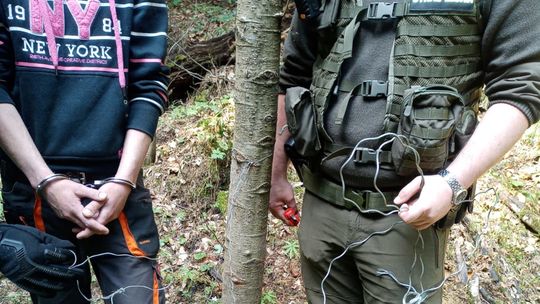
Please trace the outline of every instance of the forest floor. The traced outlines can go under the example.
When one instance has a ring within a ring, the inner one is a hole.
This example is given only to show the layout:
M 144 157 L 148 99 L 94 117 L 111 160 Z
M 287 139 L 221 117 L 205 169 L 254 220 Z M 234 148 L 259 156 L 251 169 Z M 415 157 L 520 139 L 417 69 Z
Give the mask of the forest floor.
M 232 145 L 232 135 L 234 123 L 234 101 L 232 95 L 232 85 L 234 78 L 234 66 L 211 69 L 200 85 L 184 100 L 173 103 L 160 121 L 156 138 L 157 150 L 155 163 L 144 168 L 147 187 L 151 189 L 156 217 L 161 235 L 160 265 L 168 303 L 219 303 L 222 291 L 221 272 L 223 260 L 229 167 L 229 155 Z M 444 285 L 444 303 L 540 303 L 540 124 L 531 127 L 510 153 L 479 180 L 476 193 L 487 192 L 477 195 L 473 211 L 465 222 L 452 228 L 447 250 L 445 268 L 448 279 Z M 261 304 L 288 303 L 306 303 L 300 274 L 298 242 L 296 236 L 297 228 L 287 227 L 269 215 L 268 220 L 267 255 Z M 182 34 L 180 39 L 169 44 L 176 44 L 182 40 L 205 40 L 228 32 L 234 24 L 234 5 L 229 1 L 186 1 L 171 2 L 171 32 Z M 0 304 L 21 304 L 30 303 L 28 296 L 5 279 L 0 279 Z M 297 201 L 301 200 L 302 185 L 296 181 Z

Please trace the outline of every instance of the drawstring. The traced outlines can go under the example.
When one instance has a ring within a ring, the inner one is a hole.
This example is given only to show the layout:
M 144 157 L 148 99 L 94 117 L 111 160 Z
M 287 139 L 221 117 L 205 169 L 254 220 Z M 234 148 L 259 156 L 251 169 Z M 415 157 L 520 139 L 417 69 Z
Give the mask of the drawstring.
M 46 0 L 42 0 L 44 1 L 39 1 L 41 14 L 43 20 L 49 53 L 56 73 L 58 73 L 57 69 L 58 67 L 58 54 L 56 44 L 55 36 L 53 30 L 52 25 L 49 14 L 49 8 Z
M 113 23 L 114 33 L 116 48 L 118 67 L 118 74 L 120 86 L 122 91 L 125 103 L 127 103 L 126 81 L 124 71 L 124 64 L 122 43 L 120 35 L 120 27 L 116 12 L 115 4 L 115 0 L 109 0 L 111 14 Z
M 110 12 L 112 17 L 117 59 L 118 67 L 117 71 L 120 85 L 123 95 L 125 104 L 127 100 L 126 82 L 124 70 L 124 63 L 122 43 L 120 35 L 120 27 L 115 6 L 115 0 L 109 0 Z M 49 14 L 49 8 L 46 0 L 39 1 L 41 14 L 43 20 L 49 53 L 56 73 L 58 73 L 58 61 L 59 63 L 58 53 L 56 45 L 56 41 L 52 26 L 51 20 Z

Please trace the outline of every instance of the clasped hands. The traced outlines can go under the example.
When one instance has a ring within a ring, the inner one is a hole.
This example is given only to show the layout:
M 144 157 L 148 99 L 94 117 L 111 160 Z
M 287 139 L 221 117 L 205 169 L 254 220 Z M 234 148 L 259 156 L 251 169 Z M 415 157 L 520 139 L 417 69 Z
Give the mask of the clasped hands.
M 107 183 L 103 185 L 97 190 L 69 180 L 59 180 L 51 183 L 44 191 L 45 197 L 56 214 L 61 218 L 71 221 L 78 226 L 72 229 L 78 239 L 87 238 L 95 234 L 102 235 L 108 234 L 109 230 L 105 225 L 117 218 L 123 209 L 127 199 L 132 190 L 129 186 L 115 183 Z M 85 200 L 90 201 L 85 207 L 81 202 Z

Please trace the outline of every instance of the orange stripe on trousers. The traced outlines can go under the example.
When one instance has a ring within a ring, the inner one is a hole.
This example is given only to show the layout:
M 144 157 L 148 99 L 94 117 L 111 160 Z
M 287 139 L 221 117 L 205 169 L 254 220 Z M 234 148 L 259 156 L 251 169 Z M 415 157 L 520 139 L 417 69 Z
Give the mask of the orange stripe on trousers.
M 131 254 L 135 256 L 146 256 L 144 252 L 144 251 L 139 248 L 135 239 L 129 227 L 127 218 L 123 211 L 121 212 L 118 218 L 126 244 L 127 247 Z
M 153 285 L 153 304 L 159 304 L 159 285 L 156 273 L 154 270 L 154 274 L 153 276 L 154 280 Z
M 33 217 L 34 217 L 35 227 L 39 230 L 45 232 L 45 225 L 42 216 L 42 202 L 40 197 L 36 193 L 35 197 L 35 201 Z

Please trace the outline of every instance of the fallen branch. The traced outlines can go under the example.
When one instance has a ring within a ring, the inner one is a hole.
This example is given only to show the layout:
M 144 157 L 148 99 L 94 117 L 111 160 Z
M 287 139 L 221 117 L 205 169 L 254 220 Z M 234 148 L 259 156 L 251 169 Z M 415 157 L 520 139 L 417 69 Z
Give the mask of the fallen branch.
M 195 84 L 201 81 L 204 77 L 204 75 L 210 72 L 212 68 L 220 66 L 234 63 L 235 35 L 232 31 L 224 35 L 205 41 L 193 43 L 185 47 L 176 47 L 169 52 L 169 57 L 171 68 L 171 83 L 169 86 L 171 100 L 176 100 L 185 96 L 186 91 Z M 180 43 L 175 43 L 172 45 L 180 45 Z
M 519 199 L 502 194 L 503 201 L 506 206 L 517 216 L 520 221 L 525 227 L 528 230 L 537 236 L 540 236 L 540 216 L 534 212 L 530 212 L 531 210 L 530 206 L 527 206 L 527 202 L 520 202 Z M 529 212 L 524 212 L 525 209 Z

